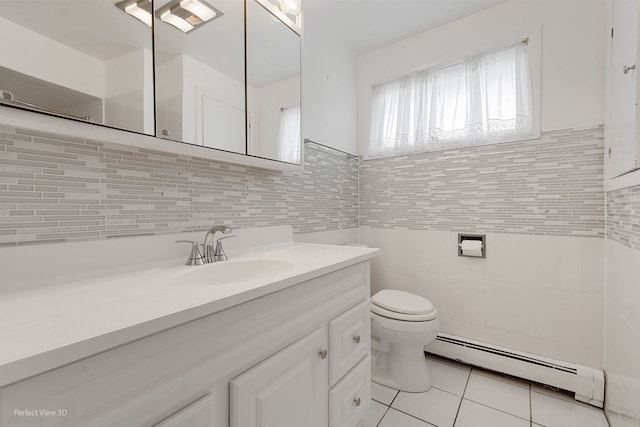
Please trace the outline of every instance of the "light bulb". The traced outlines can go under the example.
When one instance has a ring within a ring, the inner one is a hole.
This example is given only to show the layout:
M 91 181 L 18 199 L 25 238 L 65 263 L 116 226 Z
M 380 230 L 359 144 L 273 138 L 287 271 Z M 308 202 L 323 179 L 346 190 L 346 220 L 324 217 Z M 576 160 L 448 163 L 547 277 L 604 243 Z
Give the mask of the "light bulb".
M 214 18 L 216 16 L 216 12 L 210 9 L 196 0 L 181 0 L 180 5 L 183 9 L 187 10 L 198 17 L 203 21 L 207 21 Z
M 161 20 L 170 24 L 177 28 L 186 33 L 195 27 L 183 19 L 177 16 L 172 14 L 169 10 L 161 14 Z

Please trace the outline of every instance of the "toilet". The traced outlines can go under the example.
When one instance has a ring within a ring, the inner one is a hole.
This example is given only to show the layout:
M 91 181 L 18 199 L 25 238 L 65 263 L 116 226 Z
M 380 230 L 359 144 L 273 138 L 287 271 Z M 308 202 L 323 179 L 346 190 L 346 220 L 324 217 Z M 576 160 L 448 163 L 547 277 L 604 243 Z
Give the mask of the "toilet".
M 371 297 L 372 370 L 372 381 L 398 390 L 410 392 L 423 392 L 429 390 L 431 386 L 431 380 L 426 360 L 424 354 L 424 346 L 432 341 L 438 333 L 439 324 L 437 311 L 430 301 L 420 296 L 407 292 L 395 290 L 381 290 Z

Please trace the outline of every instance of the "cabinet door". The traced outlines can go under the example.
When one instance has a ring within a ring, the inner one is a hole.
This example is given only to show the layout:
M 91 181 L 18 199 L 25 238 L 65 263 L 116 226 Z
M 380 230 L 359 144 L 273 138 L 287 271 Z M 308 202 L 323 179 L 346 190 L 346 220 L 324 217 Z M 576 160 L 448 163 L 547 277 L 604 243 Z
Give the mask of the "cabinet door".
M 230 409 L 231 427 L 326 427 L 328 423 L 328 374 L 327 335 L 326 328 L 320 328 L 312 332 L 231 381 L 230 386 Z
M 615 0 L 613 4 L 613 26 L 611 44 L 611 58 L 610 81 L 611 92 L 609 120 L 605 128 L 607 132 L 608 156 L 608 175 L 612 178 L 633 170 L 639 168 L 640 142 L 638 131 L 638 74 L 640 70 L 637 66 L 638 48 L 638 17 L 639 11 L 638 0 Z

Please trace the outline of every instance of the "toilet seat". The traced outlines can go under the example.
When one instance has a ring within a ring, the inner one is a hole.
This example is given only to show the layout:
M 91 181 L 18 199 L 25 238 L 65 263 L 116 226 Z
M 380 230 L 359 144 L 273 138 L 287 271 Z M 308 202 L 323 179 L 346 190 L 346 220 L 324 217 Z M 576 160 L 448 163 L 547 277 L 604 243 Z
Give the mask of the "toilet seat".
M 430 301 L 417 295 L 397 290 L 382 290 L 375 294 L 371 300 L 371 311 L 381 316 L 397 320 L 418 322 L 425 321 L 429 321 L 437 318 L 437 311 Z

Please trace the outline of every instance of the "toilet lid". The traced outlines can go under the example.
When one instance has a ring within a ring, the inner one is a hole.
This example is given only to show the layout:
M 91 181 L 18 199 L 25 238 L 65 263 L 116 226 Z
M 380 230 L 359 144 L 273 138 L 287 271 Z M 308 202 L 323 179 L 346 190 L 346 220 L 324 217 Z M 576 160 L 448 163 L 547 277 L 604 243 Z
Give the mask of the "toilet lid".
M 376 293 L 371 299 L 372 304 L 392 312 L 408 315 L 421 315 L 419 316 L 430 315 L 436 311 L 432 303 L 428 300 L 418 295 L 402 291 L 394 290 L 383 290 Z

